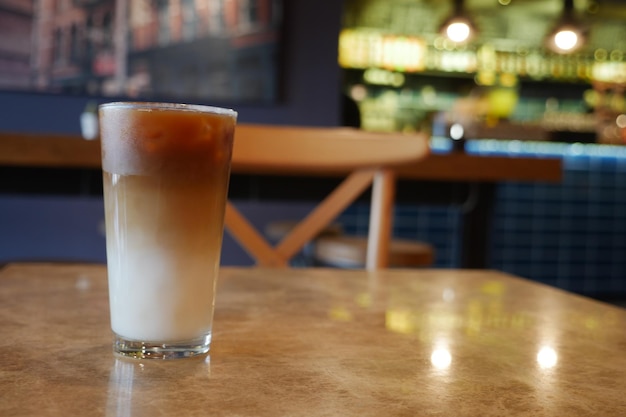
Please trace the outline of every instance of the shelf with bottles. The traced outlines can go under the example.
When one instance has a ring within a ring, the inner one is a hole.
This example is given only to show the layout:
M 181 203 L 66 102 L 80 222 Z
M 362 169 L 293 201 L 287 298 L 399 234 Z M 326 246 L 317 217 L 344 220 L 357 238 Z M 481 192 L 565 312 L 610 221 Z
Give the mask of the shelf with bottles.
M 361 113 L 362 129 L 378 131 L 431 131 L 438 128 L 438 134 L 442 134 L 441 124 L 451 125 L 456 122 L 463 122 L 469 136 L 507 139 L 552 140 L 552 135 L 566 141 L 568 137 L 587 137 L 589 132 L 595 132 L 592 109 L 582 98 L 592 87 L 584 84 L 564 84 L 556 82 L 539 83 L 500 76 L 492 85 L 478 84 L 475 77 L 460 77 L 426 74 L 404 74 L 399 78 L 392 72 L 382 73 L 378 70 L 352 70 L 344 70 L 345 91 L 358 102 Z
M 626 145 L 626 80 L 623 82 L 595 82 L 593 93 L 589 100 L 593 101 L 595 114 L 597 122 L 597 128 L 598 142 L 606 144 L 613 144 Z
M 458 77 L 466 76 L 471 77 L 481 73 L 508 73 L 513 74 L 521 79 L 535 81 L 555 81 L 571 83 L 590 83 L 598 74 L 605 73 L 608 66 L 611 71 L 624 72 L 620 66 L 623 62 L 624 54 L 619 51 L 608 51 L 600 48 L 594 51 L 565 55 L 549 52 L 539 47 L 530 48 L 518 47 L 507 50 L 498 49 L 493 44 L 450 46 L 444 44 L 440 37 L 431 41 L 422 36 L 400 35 L 377 30 L 353 28 L 341 30 L 339 41 L 339 65 L 346 69 L 362 69 L 375 68 L 400 73 L 423 73 L 427 75 L 439 74 Z

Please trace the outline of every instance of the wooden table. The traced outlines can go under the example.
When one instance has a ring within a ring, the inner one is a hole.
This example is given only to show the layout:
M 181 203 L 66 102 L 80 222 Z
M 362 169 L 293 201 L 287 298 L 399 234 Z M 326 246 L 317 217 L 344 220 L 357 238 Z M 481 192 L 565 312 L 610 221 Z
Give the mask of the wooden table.
M 560 158 L 513 157 L 489 155 L 473 155 L 463 153 L 431 154 L 419 163 L 398 167 L 400 185 L 397 198 L 408 195 L 410 203 L 445 204 L 459 204 L 466 201 L 474 201 L 473 210 L 463 210 L 463 225 L 461 236 L 461 263 L 462 267 L 483 269 L 489 266 L 490 233 L 497 183 L 506 181 L 559 182 L 562 177 L 562 162 Z M 0 166 L 14 169 L 34 168 L 82 169 L 101 170 L 100 141 L 87 141 L 76 135 L 43 135 L 0 132 Z M 287 197 L 292 200 L 318 198 L 316 191 L 320 190 L 320 197 L 333 186 L 326 186 L 324 178 L 313 178 L 308 182 L 303 182 L 304 178 L 292 179 L 287 171 L 277 175 L 272 171 L 250 173 L 245 166 L 240 166 L 234 161 L 232 169 L 230 195 L 235 198 L 274 199 L 284 201 Z M 24 175 L 24 170 L 5 174 L 16 176 Z M 81 179 L 80 189 L 92 181 Z M 39 172 L 37 178 L 50 176 Z M 15 193 L 15 186 L 11 186 L 10 191 Z M 338 173 L 326 173 L 330 177 Z M 41 185 L 50 189 L 50 184 Z M 101 182 L 99 174 L 96 181 Z
M 0 272 L 0 416 L 167 416 L 171 415 L 258 416 L 626 416 L 626 310 L 600 303 L 498 272 L 472 270 L 388 270 L 376 272 L 321 269 L 223 269 L 218 288 L 213 344 L 210 356 L 173 361 L 145 361 L 116 358 L 111 351 L 105 267 L 96 265 L 12 264 Z
M 418 164 L 413 164 L 401 167 L 398 171 L 399 178 L 415 180 L 456 181 L 535 181 L 558 182 L 562 177 L 562 166 L 560 158 L 544 158 L 473 155 L 462 153 L 450 153 L 448 154 L 432 154 Z M 0 166 L 67 168 L 84 168 L 101 169 L 100 144 L 99 140 L 87 141 L 76 135 L 44 135 L 0 132 Z M 246 174 L 246 168 L 233 163 L 233 173 Z M 266 174 L 274 174 L 269 170 Z M 255 169 L 255 174 L 261 174 Z M 283 171 L 282 175 L 289 175 Z

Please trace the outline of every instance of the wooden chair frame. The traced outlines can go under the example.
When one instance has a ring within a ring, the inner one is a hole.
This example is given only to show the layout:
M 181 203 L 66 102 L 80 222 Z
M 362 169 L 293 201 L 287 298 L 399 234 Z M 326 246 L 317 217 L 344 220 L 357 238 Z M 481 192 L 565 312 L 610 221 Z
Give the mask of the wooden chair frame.
M 259 266 L 287 267 L 290 259 L 315 237 L 371 185 L 372 193 L 368 238 L 367 269 L 387 268 L 393 220 L 393 209 L 395 193 L 395 181 L 394 166 L 416 162 L 428 154 L 428 143 L 426 135 L 416 134 L 412 135 L 373 133 L 350 128 L 319 128 L 239 124 L 236 129 L 232 163 L 233 171 L 245 173 L 320 176 L 338 175 L 346 178 L 276 245 L 272 246 L 267 240 L 231 202 L 227 202 L 225 217 L 225 228 L 256 261 Z

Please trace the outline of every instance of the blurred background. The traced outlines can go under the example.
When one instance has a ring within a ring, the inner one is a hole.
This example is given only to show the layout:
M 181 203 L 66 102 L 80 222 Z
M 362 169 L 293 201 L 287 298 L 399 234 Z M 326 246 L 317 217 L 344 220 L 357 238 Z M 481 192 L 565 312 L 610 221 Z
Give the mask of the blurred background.
M 626 0 L 320 0 L 313 2 L 302 0 L 149 0 L 128 2 L 120 0 L 0 0 L 0 132 L 81 135 L 80 116 L 102 102 L 129 98 L 192 102 L 236 108 L 240 122 L 319 126 L 355 125 L 344 103 L 357 106 L 360 128 L 376 131 L 430 132 L 433 152 L 454 152 L 454 139 L 464 139 L 464 152 L 471 154 L 561 158 L 564 166 L 561 183 L 504 182 L 496 184 L 490 234 L 489 266 L 583 294 L 606 299 L 626 299 L 626 153 L 626 102 Z M 0 262 L 22 259 L 65 259 L 104 262 L 100 173 L 77 169 L 41 170 L 0 166 Z M 436 267 L 458 267 L 462 264 L 459 238 L 473 200 L 460 201 L 453 185 L 440 191 L 452 195 L 450 202 L 419 204 L 398 202 L 394 235 L 431 242 L 437 249 Z M 287 218 L 307 211 L 307 202 L 265 201 L 247 184 L 248 195 L 237 195 L 261 229 L 274 218 Z M 339 219 L 347 232 L 365 233 L 368 213 L 366 205 L 355 204 Z M 223 264 L 247 265 L 251 260 L 232 241 L 226 239 Z M 454 124 L 463 127 L 460 137 L 449 133 Z

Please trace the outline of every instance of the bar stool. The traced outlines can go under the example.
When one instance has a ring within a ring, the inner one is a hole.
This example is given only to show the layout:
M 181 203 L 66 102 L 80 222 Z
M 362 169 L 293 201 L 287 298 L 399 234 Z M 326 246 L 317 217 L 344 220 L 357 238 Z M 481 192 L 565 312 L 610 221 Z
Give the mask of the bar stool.
M 358 236 L 338 235 L 334 236 L 321 236 L 314 241 L 313 258 L 316 264 L 345 268 L 363 268 L 366 263 L 367 253 L 367 238 Z M 396 268 L 414 268 L 431 266 L 435 259 L 435 251 L 432 245 L 424 242 L 405 239 L 393 238 L 390 243 L 389 250 L 389 267 Z
M 335 237 L 343 235 L 343 227 L 338 223 L 331 223 L 320 231 L 313 239 L 302 248 L 300 253 L 295 255 L 290 261 L 291 266 L 309 267 L 314 266 L 316 262 L 314 253 L 316 243 L 320 238 L 327 237 Z M 298 222 L 294 220 L 277 220 L 269 223 L 264 229 L 264 234 L 272 244 L 277 244 L 289 234 L 297 226 Z
M 303 251 L 301 255 L 293 265 L 313 266 L 313 265 L 343 268 L 364 268 L 367 256 L 367 237 L 346 235 L 340 223 L 332 223 L 321 231 Z M 394 238 L 390 241 L 389 254 L 389 266 L 393 268 L 415 268 L 432 266 L 435 260 L 435 249 L 431 244 L 414 240 Z M 282 239 L 296 226 L 297 222 L 292 220 L 283 220 L 269 223 L 264 230 L 266 236 L 273 242 L 278 242 Z

